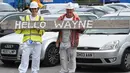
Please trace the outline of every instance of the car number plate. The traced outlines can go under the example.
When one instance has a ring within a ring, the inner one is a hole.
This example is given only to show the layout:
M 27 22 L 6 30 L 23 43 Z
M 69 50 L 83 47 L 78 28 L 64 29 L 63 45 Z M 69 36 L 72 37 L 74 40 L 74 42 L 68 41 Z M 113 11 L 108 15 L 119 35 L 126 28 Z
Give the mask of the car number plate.
M 1 54 L 6 54 L 15 55 L 16 54 L 16 50 L 6 49 L 1 49 Z
M 92 58 L 93 57 L 93 53 L 85 53 L 77 52 L 77 57 L 81 57 Z

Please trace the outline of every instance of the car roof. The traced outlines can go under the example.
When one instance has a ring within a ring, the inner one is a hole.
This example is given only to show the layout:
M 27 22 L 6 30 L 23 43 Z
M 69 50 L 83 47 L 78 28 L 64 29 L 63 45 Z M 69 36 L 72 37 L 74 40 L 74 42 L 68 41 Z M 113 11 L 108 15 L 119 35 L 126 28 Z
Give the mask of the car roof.
M 117 4 L 128 5 L 130 5 L 130 3 L 114 3 Z
M 81 10 L 86 11 L 91 9 L 95 9 L 93 8 L 76 8 L 73 10 L 80 10 L 83 11 Z
M 122 12 L 130 12 L 130 8 L 126 8 L 122 10 L 119 11 Z
M 96 8 L 100 8 L 102 6 L 90 6 Z
M 126 5 L 124 6 L 130 5 L 130 3 L 109 3 L 111 4 L 106 4 L 103 6 L 115 5 Z
M 88 6 L 88 8 L 90 8 L 102 10 L 100 7 L 102 6 Z
M 49 15 L 44 15 L 42 16 L 51 17 L 58 17 L 64 14 L 51 14 Z M 90 12 L 84 12 L 82 13 L 78 13 L 78 15 L 92 15 L 96 16 L 96 15 Z
M 102 17 L 107 16 L 117 16 L 119 14 L 117 13 L 110 13 L 112 14 L 107 14 L 102 16 Z
M 15 9 L 13 6 L 7 3 L 0 2 L 0 5 L 4 5 L 9 6 Z
M 95 8 L 91 7 L 89 8 L 77 8 L 73 9 L 77 12 L 80 11 L 81 12 L 85 12 L 91 10 L 99 10 L 105 12 L 107 12 L 99 8 Z M 66 13 L 61 11 L 66 9 L 63 9 L 61 10 L 56 13 L 61 14 Z
M 49 4 L 44 4 L 45 6 L 49 6 L 47 5 L 52 6 L 63 6 L 61 5 L 65 6 L 69 3 L 47 3 Z M 76 8 L 79 8 L 79 4 L 77 3 L 73 3 L 74 6 L 76 6 Z
M 4 15 L 9 15 L 20 14 L 30 14 L 30 13 L 18 12 L 10 12 L 12 13 L 8 12 L 10 13 L 5 13 Z M 4 14 L 1 14 L 5 12 L 0 12 L 0 15 L 2 15 Z
M 120 12 L 122 13 L 115 12 L 117 13 L 107 14 L 101 17 L 112 16 L 130 16 L 130 13 L 128 12 Z
M 101 7 L 108 7 L 106 6 L 101 6 L 97 5 L 99 6 L 90 6 L 97 9 L 101 9 Z
M 41 15 L 45 18 L 57 18 L 61 16 L 62 15 L 64 14 L 52 14 L 50 15 Z M 82 16 L 94 16 L 98 18 L 98 16 L 92 13 L 80 13 L 77 15 Z
M 119 11 L 115 13 L 109 14 L 104 15 L 103 17 L 106 16 L 130 16 L 130 8 L 126 8 L 124 9 Z
M 0 16 L 0 20 L 3 19 L 8 16 L 20 14 L 30 15 L 30 13 L 17 12 L 13 12 L 15 13 L 8 13 L 1 15 L 3 14 L 0 14 L 1 18 Z
M 74 10 L 81 11 L 86 11 L 94 8 L 91 8 L 93 7 L 89 8 L 74 8 Z M 67 9 L 62 9 L 57 12 L 60 12 L 65 11 Z

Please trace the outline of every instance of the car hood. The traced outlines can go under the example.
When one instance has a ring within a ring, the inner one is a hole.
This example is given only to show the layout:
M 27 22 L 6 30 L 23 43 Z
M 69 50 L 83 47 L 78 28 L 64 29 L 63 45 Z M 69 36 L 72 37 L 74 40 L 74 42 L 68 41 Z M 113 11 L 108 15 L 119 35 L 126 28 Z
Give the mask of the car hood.
M 86 47 L 84 46 L 89 47 L 101 47 L 106 44 L 113 41 L 125 39 L 124 38 L 128 36 L 126 35 L 81 35 L 79 39 L 79 43 L 78 47 Z
M 13 33 L 11 34 L 9 34 L 0 38 L 0 42 L 5 42 L 8 43 L 6 42 L 11 43 L 9 42 L 18 43 L 22 43 L 23 34 L 19 34 Z M 51 38 L 57 38 L 58 34 L 57 32 L 45 32 L 43 36 L 41 37 L 43 37 L 43 41 Z

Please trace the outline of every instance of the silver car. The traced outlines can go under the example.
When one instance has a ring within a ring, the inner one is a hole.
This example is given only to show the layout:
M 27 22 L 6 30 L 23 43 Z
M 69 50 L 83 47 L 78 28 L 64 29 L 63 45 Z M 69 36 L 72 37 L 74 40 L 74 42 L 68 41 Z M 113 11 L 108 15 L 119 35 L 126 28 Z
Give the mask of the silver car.
M 0 57 L 1 61 L 5 64 L 12 64 L 16 62 L 16 61 L 20 61 L 21 60 L 22 48 L 23 44 L 22 46 L 22 41 L 23 35 L 21 34 L 16 34 L 12 32 L 13 33 L 9 33 L 0 38 Z M 41 64 L 43 64 L 49 66 L 53 66 L 58 64 L 59 62 L 59 50 L 60 49 L 56 48 L 55 44 L 58 36 L 58 32 L 45 32 L 43 36 L 42 35 L 43 40 L 41 41 L 43 41 L 42 45 L 41 58 Z M 21 15 L 22 17 L 28 14 L 24 13 L 18 13 L 16 14 L 11 14 L 2 19 L 2 21 L 4 21 L 8 19 L 16 20 L 20 20 Z M 79 14 L 82 20 L 83 19 L 88 19 L 90 20 L 99 18 L 96 15 L 92 14 L 88 13 L 90 14 Z M 48 15 L 48 17 L 46 16 L 44 16 L 45 20 L 55 20 L 59 17 L 55 17 L 54 15 Z M 30 61 L 31 59 L 31 54 L 30 56 Z
M 120 68 L 124 71 L 130 71 L 130 30 L 129 28 L 123 29 L 125 28 L 115 29 L 111 28 L 109 29 L 89 29 L 84 31 L 84 35 L 83 33 L 80 38 L 80 42 L 77 51 L 77 64 L 79 65 L 83 65 L 100 66 L 116 66 Z M 128 20 L 130 19 L 130 15 L 129 12 L 122 12 L 118 13 L 108 14 L 98 19 L 99 20 Z

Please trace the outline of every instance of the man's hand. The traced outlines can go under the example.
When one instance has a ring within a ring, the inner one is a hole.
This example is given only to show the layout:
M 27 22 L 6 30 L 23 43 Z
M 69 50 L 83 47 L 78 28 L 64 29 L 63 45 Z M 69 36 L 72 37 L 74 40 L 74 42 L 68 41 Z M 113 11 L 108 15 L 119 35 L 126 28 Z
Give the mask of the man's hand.
M 59 43 L 57 41 L 56 43 L 56 47 L 58 48 L 59 47 Z

